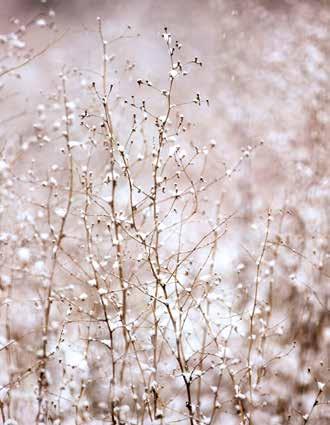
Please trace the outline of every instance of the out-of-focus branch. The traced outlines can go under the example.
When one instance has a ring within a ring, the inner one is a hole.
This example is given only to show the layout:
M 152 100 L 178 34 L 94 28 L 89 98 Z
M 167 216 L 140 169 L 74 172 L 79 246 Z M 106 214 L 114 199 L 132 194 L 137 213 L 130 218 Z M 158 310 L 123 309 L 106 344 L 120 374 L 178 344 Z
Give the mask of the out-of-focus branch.
M 1 72 L 0 73 L 0 78 L 10 73 L 18 70 L 25 66 L 34 60 L 41 56 L 49 49 L 61 40 L 65 35 L 68 31 L 69 30 L 64 31 L 60 36 L 55 39 L 42 49 L 24 61 L 19 64 L 16 65 Z

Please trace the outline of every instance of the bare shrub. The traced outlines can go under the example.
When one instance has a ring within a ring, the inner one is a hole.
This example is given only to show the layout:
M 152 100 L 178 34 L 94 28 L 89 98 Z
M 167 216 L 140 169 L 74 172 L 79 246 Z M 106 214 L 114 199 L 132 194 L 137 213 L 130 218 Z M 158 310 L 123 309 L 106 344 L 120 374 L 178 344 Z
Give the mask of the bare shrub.
M 94 27 L 94 70 L 62 65 L 60 73 L 52 73 L 52 84 L 34 101 L 34 111 L 9 114 L 1 123 L 0 179 L 1 183 L 1 268 L 0 411 L 3 424 L 177 424 L 326 424 L 328 416 L 326 350 L 329 343 L 328 303 L 329 273 L 329 184 L 326 136 L 328 97 L 321 91 L 315 104 L 310 105 L 302 142 L 292 146 L 274 146 L 274 133 L 268 140 L 243 133 L 238 145 L 223 144 L 221 133 L 210 138 L 209 114 L 213 103 L 197 88 L 205 77 L 203 58 L 188 55 L 183 44 L 165 27 L 158 41 L 162 65 L 152 79 L 152 70 L 139 76 L 140 67 L 122 56 L 114 57 L 112 53 L 139 45 L 139 35 L 132 27 L 110 39 L 102 19 L 97 17 Z M 55 48 L 57 42 L 69 43 L 55 25 L 55 12 L 47 10 L 24 25 L 14 20 L 15 30 L 0 37 L 3 58 L 0 75 L 6 110 L 15 79 L 32 63 Z M 32 39 L 36 28 L 51 40 L 39 49 L 31 51 L 28 45 L 30 30 Z M 281 184 L 284 190 L 273 194 Z M 228 109 L 224 115 L 237 113 Z

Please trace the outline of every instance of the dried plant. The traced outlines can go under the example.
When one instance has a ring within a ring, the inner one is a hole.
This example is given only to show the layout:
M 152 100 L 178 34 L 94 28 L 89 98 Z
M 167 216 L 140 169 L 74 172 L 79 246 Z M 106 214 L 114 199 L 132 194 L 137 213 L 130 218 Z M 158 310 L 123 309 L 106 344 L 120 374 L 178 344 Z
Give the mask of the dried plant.
M 167 64 L 151 81 L 150 75 L 138 75 L 138 66 L 119 57 L 118 73 L 113 50 L 133 46 L 140 36 L 130 27 L 117 37 L 109 40 L 102 18 L 96 18 L 94 38 L 98 42 L 93 63 L 101 62 L 100 68 L 82 69 L 63 65 L 52 90 L 42 92 L 43 102 L 35 101 L 34 124 L 26 120 L 25 112 L 9 116 L 2 121 L 0 173 L 1 191 L 0 360 L 0 414 L 3 424 L 61 424 L 166 425 L 178 423 L 194 425 L 239 424 L 324 424 L 329 419 L 327 346 L 329 342 L 328 304 L 329 272 L 329 201 L 326 133 L 328 122 L 325 111 L 310 111 L 313 145 L 301 144 L 290 157 L 277 157 L 267 139 L 243 140 L 239 150 L 232 150 L 228 161 L 220 134 L 209 140 L 205 132 L 212 103 L 196 86 L 207 75 L 200 57 L 189 58 L 181 42 L 165 27 L 158 43 Z M 0 82 L 6 104 L 15 80 L 31 63 L 48 54 L 58 42 L 68 43 L 56 26 L 53 9 L 23 25 L 17 20 L 13 22 L 17 29 L 0 37 L 2 56 Z M 275 157 L 288 171 L 276 177 L 285 184 L 284 197 L 274 197 L 273 203 L 261 201 L 266 170 L 275 164 Z M 35 52 L 28 47 L 29 32 L 36 29 L 50 33 L 50 42 Z M 21 129 L 12 137 L 12 122 Z M 205 122 L 198 133 L 197 122 Z M 327 106 L 327 98 L 319 101 Z

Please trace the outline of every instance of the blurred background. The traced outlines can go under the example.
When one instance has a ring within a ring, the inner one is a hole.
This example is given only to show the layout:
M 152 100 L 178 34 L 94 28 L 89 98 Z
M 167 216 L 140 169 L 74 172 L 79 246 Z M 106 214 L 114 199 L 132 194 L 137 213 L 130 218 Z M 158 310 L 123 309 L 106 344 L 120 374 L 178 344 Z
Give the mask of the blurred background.
M 292 414 L 292 424 L 300 424 L 314 402 L 316 381 L 329 381 L 328 358 L 330 329 L 327 317 L 329 305 L 330 247 L 329 133 L 330 127 L 330 2 L 325 0 L 100 0 L 0 0 L 0 48 L 4 49 L 0 64 L 22 63 L 33 55 L 38 55 L 22 68 L 1 77 L 0 134 L 3 159 L 0 167 L 3 201 L 1 228 L 2 266 L 0 297 L 9 312 L 1 311 L 2 346 L 8 343 L 8 322 L 13 339 L 24 342 L 4 351 L 8 368 L 0 374 L 1 386 L 32 362 L 35 340 L 32 332 L 41 332 L 40 291 L 43 281 L 35 281 L 38 253 L 32 238 L 32 215 L 36 215 L 46 230 L 46 219 L 35 212 L 47 193 L 39 188 L 30 195 L 26 173 L 36 170 L 41 179 L 48 179 L 54 170 L 50 168 L 56 158 L 61 169 L 63 157 L 57 150 L 58 132 L 64 122 L 58 102 L 60 72 L 70 75 L 68 93 L 72 106 L 74 140 L 81 140 L 80 116 L 92 96 L 88 90 L 95 78 L 99 83 L 102 55 L 96 18 L 102 17 L 104 35 L 109 42 L 109 79 L 114 85 L 114 94 L 119 100 L 140 93 L 136 83 L 139 78 L 151 80 L 156 86 L 163 87 L 167 84 L 169 61 L 161 36 L 165 27 L 183 44 L 182 55 L 186 61 L 196 57 L 204 64 L 177 87 L 176 100 L 180 102 L 193 97 L 198 92 L 211 103 L 197 110 L 188 105 L 183 107 L 190 129 L 183 143 L 209 149 L 211 145 L 215 146 L 202 176 L 209 182 L 225 173 L 220 185 L 211 188 L 203 200 L 205 223 L 213 213 L 218 202 L 225 213 L 238 212 L 215 257 L 216 269 L 222 277 L 221 295 L 225 308 L 214 308 L 214 314 L 243 311 L 229 346 L 235 356 L 244 358 L 247 346 L 248 314 L 255 275 L 255 261 L 263 244 L 267 211 L 271 208 L 274 221 L 262 277 L 266 283 L 260 293 L 262 308 L 260 323 L 268 322 L 268 359 L 287 353 L 266 376 L 260 389 L 260 406 L 266 393 L 268 407 L 257 412 L 255 424 L 285 425 Z M 30 392 L 17 393 L 12 404 L 13 417 L 17 417 L 35 402 L 33 380 L 27 386 Z M 82 363 L 80 329 L 72 333 L 79 355 L 68 345 L 64 350 L 68 362 L 78 366 Z M 102 412 L 103 389 L 91 384 L 86 397 L 97 413 Z M 126 134 L 128 125 L 120 105 L 113 110 L 113 119 L 118 136 Z M 216 424 L 235 425 L 239 423 L 233 403 L 218 416 Z M 325 425 L 330 417 L 325 395 L 311 424 Z M 16 262 L 15 249 L 31 245 L 33 264 L 30 271 L 23 251 Z M 104 172 L 104 159 L 102 151 L 93 164 L 101 186 Z M 102 366 L 92 359 L 86 372 L 91 379 L 102 373 Z M 12 38 L 8 51 L 6 35 L 17 32 L 22 25 L 28 28 L 22 37 Z M 192 339 L 198 345 L 201 339 L 197 319 Z M 70 231 L 77 240 L 80 236 L 73 216 Z M 192 225 L 192 238 L 204 227 L 199 223 Z M 82 254 L 73 242 L 69 247 L 77 258 Z M 234 391 L 227 382 L 225 395 L 231 399 Z M 153 106 L 157 112 L 162 106 L 156 97 Z M 18 286 L 10 294 L 10 278 Z M 287 249 L 275 248 L 281 240 L 285 242 Z M 272 317 L 268 316 L 266 305 L 272 304 Z M 25 341 L 32 349 L 25 358 Z M 205 393 L 205 412 L 211 396 Z M 77 165 L 83 164 L 84 158 L 77 155 Z M 164 383 L 170 375 L 168 370 L 163 373 Z M 48 258 L 48 246 L 41 261 Z M 15 236 L 8 242 L 9 230 Z M 195 171 L 192 177 L 199 179 L 200 175 Z M 65 172 L 58 180 L 64 182 Z

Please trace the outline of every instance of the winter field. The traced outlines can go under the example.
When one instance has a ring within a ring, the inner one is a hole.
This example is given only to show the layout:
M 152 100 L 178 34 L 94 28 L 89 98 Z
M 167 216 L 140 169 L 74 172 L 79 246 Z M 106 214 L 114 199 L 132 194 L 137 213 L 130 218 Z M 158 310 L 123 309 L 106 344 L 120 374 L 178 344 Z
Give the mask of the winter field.
M 329 316 L 330 270 L 330 1 L 322 0 L 0 0 L 0 424 L 11 425 L 181 425 L 327 425 L 330 419 L 329 390 L 330 321 Z

